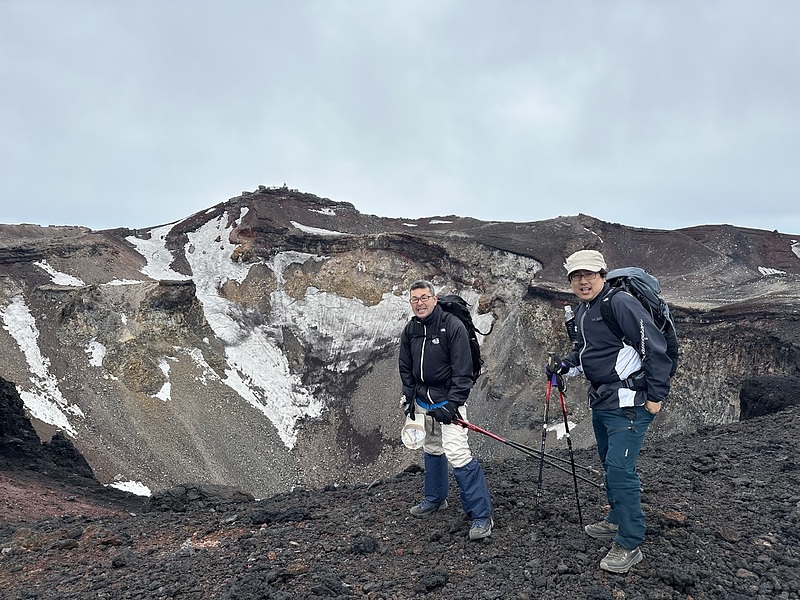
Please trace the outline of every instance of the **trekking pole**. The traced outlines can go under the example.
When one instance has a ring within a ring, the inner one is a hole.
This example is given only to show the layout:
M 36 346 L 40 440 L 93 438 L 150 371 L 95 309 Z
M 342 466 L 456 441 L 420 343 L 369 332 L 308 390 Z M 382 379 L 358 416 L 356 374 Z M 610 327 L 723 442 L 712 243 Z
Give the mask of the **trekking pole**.
M 539 504 L 541 495 L 543 478 L 543 471 L 545 455 L 547 428 L 548 430 L 548 418 L 552 386 L 554 377 L 548 381 L 545 398 L 545 404 L 540 455 L 540 461 L 538 473 L 536 496 L 534 514 L 538 519 L 539 511 Z
M 560 402 L 564 421 L 565 433 L 570 459 L 572 470 L 579 523 L 581 530 L 583 527 L 582 514 L 580 504 L 578 489 L 577 475 L 575 468 L 574 456 L 565 402 L 565 387 L 563 379 L 559 378 L 555 372 L 551 375 L 550 387 L 555 382 L 559 390 Z M 556 356 L 551 353 L 551 357 Z
M 531 456 L 538 458 L 541 451 L 522 444 L 502 437 L 497 434 L 480 427 L 472 423 L 463 420 L 457 419 L 455 423 L 473 431 L 483 434 L 520 451 Z M 549 459 L 569 465 L 572 463 L 568 460 L 546 452 L 545 456 Z M 597 473 L 596 469 L 590 466 L 578 466 L 589 473 Z M 559 469 L 559 465 L 553 464 L 546 460 L 546 463 Z
M 498 435 L 471 423 L 460 419 L 456 419 L 455 423 L 473 431 L 480 433 L 522 452 L 528 455 L 536 458 L 540 457 L 539 451 L 535 449 L 514 441 L 506 439 Z M 566 473 L 571 473 L 571 470 L 552 461 L 556 461 L 564 463 L 571 464 L 569 460 L 546 453 L 545 465 L 546 464 Z M 580 480 L 602 489 L 605 485 L 602 483 L 598 483 L 580 475 L 573 473 Z M 589 466 L 580 467 L 590 473 L 596 473 L 595 469 Z

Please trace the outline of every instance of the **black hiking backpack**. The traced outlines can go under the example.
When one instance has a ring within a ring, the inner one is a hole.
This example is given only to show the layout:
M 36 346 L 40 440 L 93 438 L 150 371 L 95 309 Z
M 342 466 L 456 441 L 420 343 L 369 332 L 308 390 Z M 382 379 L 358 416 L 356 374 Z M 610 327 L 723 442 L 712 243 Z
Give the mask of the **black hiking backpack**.
M 476 334 L 487 335 L 491 333 L 491 329 L 486 333 L 479 331 L 475 326 L 469 309 L 471 305 L 466 302 L 461 296 L 453 294 L 444 296 L 439 298 L 438 302 L 445 314 L 442 317 L 446 319 L 450 315 L 457 317 L 465 326 L 468 334 L 473 366 L 472 378 L 473 382 L 477 380 L 481 372 L 483 361 L 481 354 L 480 346 Z
M 660 283 L 656 277 L 637 267 L 627 267 L 610 270 L 605 278 L 612 288 L 602 300 L 600 308 L 603 319 L 612 331 L 621 339 L 626 339 L 614 315 L 610 305 L 611 298 L 619 291 L 626 291 L 636 298 L 648 312 L 656 325 L 663 334 L 667 343 L 667 353 L 672 362 L 670 377 L 676 372 L 678 363 L 678 340 L 674 322 L 668 305 L 659 295 L 661 291 Z

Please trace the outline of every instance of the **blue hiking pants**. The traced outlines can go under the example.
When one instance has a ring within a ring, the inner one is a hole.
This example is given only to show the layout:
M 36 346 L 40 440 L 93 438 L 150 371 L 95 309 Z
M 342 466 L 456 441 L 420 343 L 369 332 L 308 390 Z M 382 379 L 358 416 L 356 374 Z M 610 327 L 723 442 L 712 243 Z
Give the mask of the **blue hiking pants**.
M 605 520 L 620 525 L 614 540 L 621 546 L 627 549 L 637 548 L 644 540 L 645 532 L 645 517 L 641 505 L 641 485 L 636 466 L 644 435 L 655 416 L 646 410 L 644 406 L 636 406 L 610 410 L 592 410 L 592 421 L 600 459 L 604 467 L 607 498 L 611 509 Z

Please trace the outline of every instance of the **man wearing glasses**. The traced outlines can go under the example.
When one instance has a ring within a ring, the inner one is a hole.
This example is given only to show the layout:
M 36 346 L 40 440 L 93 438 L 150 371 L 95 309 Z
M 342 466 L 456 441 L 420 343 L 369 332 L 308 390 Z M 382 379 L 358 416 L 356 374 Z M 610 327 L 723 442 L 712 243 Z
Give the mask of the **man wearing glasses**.
M 431 283 L 425 280 L 414 283 L 410 288 L 410 304 L 413 315 L 401 334 L 399 368 L 406 414 L 412 418 L 419 412 L 424 416 L 426 434 L 423 442 L 424 470 L 424 499 L 410 509 L 412 515 L 423 517 L 447 508 L 449 485 L 448 461 L 452 467 L 454 476 L 460 491 L 462 506 L 472 521 L 469 536 L 472 541 L 490 536 L 493 526 L 491 498 L 480 463 L 472 455 L 467 440 L 468 430 L 457 422 L 467 418 L 465 403 L 472 387 L 472 361 L 467 330 L 461 321 L 456 317 L 445 318 Z
M 578 334 L 577 346 L 561 361 L 552 359 L 546 368 L 549 377 L 553 374 L 574 376 L 582 372 L 591 384 L 588 393 L 598 451 L 605 473 L 606 490 L 610 511 L 603 521 L 585 526 L 586 533 L 595 539 L 613 540 L 610 552 L 599 562 L 602 569 L 613 572 L 623 573 L 642 560 L 641 546 L 645 533 L 645 517 L 641 505 L 641 484 L 635 467 L 644 435 L 667 395 L 672 362 L 667 354 L 665 338 L 639 301 L 627 292 L 613 294 L 609 304 L 625 336 L 622 340 L 603 322 L 600 307 L 610 289 L 605 280 L 607 269 L 603 254 L 594 250 L 581 250 L 569 256 L 564 264 L 573 292 L 580 301 L 575 317 Z

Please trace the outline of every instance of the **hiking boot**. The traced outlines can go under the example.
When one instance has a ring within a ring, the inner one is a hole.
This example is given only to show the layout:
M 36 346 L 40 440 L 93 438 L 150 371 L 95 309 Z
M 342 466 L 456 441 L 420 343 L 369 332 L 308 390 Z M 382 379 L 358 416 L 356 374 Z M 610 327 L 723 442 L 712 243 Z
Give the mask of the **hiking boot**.
M 432 502 L 426 499 L 411 508 L 410 513 L 415 516 L 426 516 L 438 510 L 443 510 L 447 508 L 448 504 L 446 499 L 441 502 Z
M 613 539 L 618 531 L 618 524 L 611 523 L 605 519 L 600 522 L 584 526 L 585 533 L 594 539 Z
M 642 560 L 643 556 L 638 546 L 633 549 L 627 549 L 613 542 L 610 551 L 600 562 L 601 569 L 616 573 L 625 573 L 634 565 L 638 563 Z
M 469 540 L 476 540 L 485 538 L 491 535 L 493 524 L 493 518 L 479 518 L 472 520 L 471 528 L 469 532 Z

